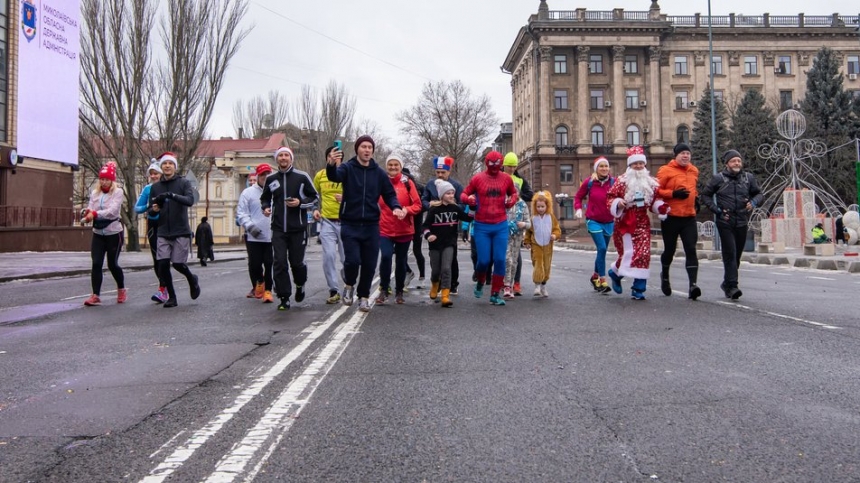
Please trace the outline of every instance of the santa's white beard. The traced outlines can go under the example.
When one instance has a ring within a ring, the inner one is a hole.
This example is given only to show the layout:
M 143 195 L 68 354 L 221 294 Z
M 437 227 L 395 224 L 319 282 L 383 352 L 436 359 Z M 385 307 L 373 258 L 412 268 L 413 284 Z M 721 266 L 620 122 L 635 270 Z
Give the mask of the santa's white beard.
M 647 170 L 643 169 L 639 170 L 628 168 L 624 177 L 626 188 L 624 200 L 629 206 L 634 202 L 635 194 L 638 192 L 644 196 L 644 201 L 646 205 L 650 205 L 653 199 L 654 192 L 659 184 L 650 174 Z

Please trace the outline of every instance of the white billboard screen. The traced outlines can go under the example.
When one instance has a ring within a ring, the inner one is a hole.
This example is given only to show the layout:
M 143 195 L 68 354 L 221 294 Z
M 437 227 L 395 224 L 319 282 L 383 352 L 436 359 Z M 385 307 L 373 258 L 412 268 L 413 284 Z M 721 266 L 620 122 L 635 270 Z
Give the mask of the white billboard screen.
M 22 156 L 74 165 L 78 164 L 79 55 L 80 47 L 80 31 L 79 26 L 80 0 L 18 0 L 21 6 L 21 18 L 19 24 L 18 97 L 17 120 L 17 152 Z

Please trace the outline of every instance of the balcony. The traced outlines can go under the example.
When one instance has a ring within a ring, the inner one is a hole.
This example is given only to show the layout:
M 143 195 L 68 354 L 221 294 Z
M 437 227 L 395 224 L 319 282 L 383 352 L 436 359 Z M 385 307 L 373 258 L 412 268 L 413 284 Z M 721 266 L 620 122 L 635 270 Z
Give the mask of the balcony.
M 555 148 L 556 154 L 577 154 L 578 145 L 556 145 Z
M 610 144 L 611 145 L 592 145 L 592 154 L 614 154 L 614 146 Z

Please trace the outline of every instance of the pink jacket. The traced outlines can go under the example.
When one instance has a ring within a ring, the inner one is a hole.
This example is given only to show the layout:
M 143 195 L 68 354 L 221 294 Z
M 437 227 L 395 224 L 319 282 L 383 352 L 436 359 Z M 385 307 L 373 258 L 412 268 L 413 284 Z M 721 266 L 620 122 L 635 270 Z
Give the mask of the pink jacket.
M 591 177 L 587 178 L 581 185 L 575 195 L 575 209 L 581 209 L 584 198 L 588 197 L 586 214 L 586 218 L 601 223 L 606 223 L 613 222 L 614 218 L 610 212 L 607 202 L 607 194 L 616 180 L 610 176 L 606 180 L 602 182 L 595 180 L 591 182 L 591 188 L 588 187 Z

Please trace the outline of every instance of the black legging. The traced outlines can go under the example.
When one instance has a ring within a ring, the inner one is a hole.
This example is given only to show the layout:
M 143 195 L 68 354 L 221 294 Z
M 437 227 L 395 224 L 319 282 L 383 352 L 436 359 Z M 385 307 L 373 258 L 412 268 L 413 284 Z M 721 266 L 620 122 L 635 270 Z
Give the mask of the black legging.
M 271 242 L 245 241 L 248 258 L 248 263 L 249 273 L 253 288 L 258 283 L 264 283 L 265 291 L 271 291 L 273 286 L 273 248 Z
M 103 280 L 103 266 L 105 257 L 107 254 L 108 263 L 108 267 L 113 277 L 117 284 L 118 289 L 124 289 L 124 275 L 122 270 L 118 263 L 118 259 L 120 254 L 123 243 L 123 232 L 111 235 L 105 235 L 93 234 L 91 245 L 92 268 L 91 277 L 92 290 L 94 295 L 99 295 Z
M 661 256 L 661 263 L 663 272 L 668 278 L 669 268 L 673 260 L 677 247 L 677 240 L 680 235 L 686 258 L 686 268 L 690 284 L 697 284 L 698 259 L 696 249 L 696 244 L 698 235 L 698 231 L 695 217 L 678 217 L 668 216 L 667 219 L 661 222 L 661 230 L 664 246 L 664 250 Z
M 171 264 L 169 259 L 162 259 L 157 261 L 157 265 L 161 280 L 168 292 L 170 299 L 175 300 L 177 298 L 173 284 L 172 275 L 170 269 Z M 185 276 L 190 286 L 194 284 L 193 274 L 185 263 L 173 263 L 173 268 L 182 275 Z
M 423 222 L 424 214 L 422 213 L 414 216 L 414 228 L 415 230 L 412 242 L 413 254 L 415 258 L 420 278 L 425 278 L 425 258 L 422 252 L 423 239 Z M 407 262 L 406 267 L 407 272 L 412 272 Z
M 736 227 L 731 227 L 721 223 L 717 223 L 717 228 L 719 235 L 721 248 L 721 252 L 724 268 L 724 281 L 722 287 L 724 290 L 738 287 L 738 269 L 746 242 L 748 226 Z
M 147 237 L 153 261 L 153 268 L 159 283 L 159 288 L 166 286 L 162 282 L 161 277 L 159 273 L 156 255 L 157 255 L 157 224 L 147 219 Z

